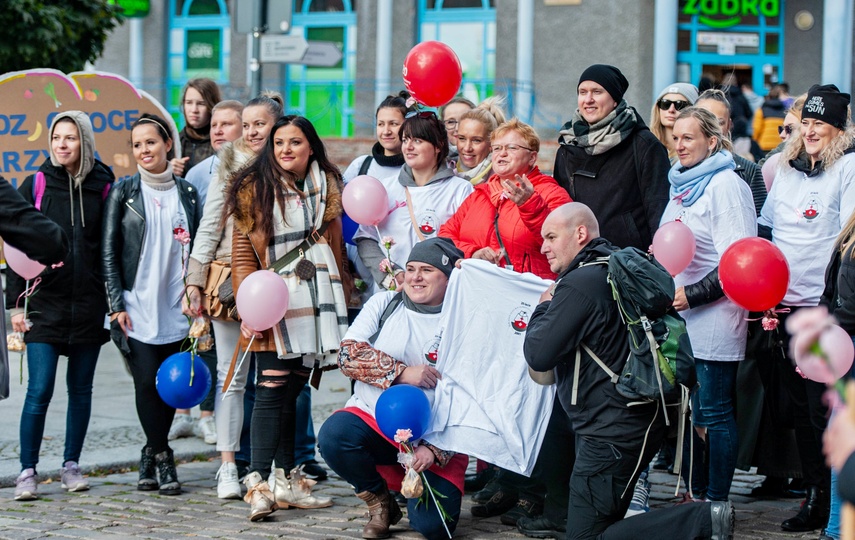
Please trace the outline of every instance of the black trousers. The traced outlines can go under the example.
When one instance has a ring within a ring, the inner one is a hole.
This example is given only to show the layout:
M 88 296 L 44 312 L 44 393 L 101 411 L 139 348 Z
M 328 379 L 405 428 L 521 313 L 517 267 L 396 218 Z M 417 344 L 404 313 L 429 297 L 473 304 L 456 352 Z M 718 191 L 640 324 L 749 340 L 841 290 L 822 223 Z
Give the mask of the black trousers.
M 166 404 L 161 398 L 156 388 L 156 377 L 157 371 L 164 360 L 173 354 L 180 352 L 181 341 L 160 345 L 147 344 L 128 337 L 128 343 L 131 353 L 128 358 L 128 363 L 134 383 L 137 414 L 146 437 L 147 445 L 156 454 L 168 449 L 168 433 L 175 413 L 175 409 Z
M 632 497 L 634 487 L 640 473 L 659 449 L 666 434 L 665 424 L 660 412 L 651 427 L 646 444 L 642 441 L 625 441 L 616 436 L 609 439 L 597 437 L 576 436 L 576 458 L 570 480 L 567 532 L 567 540 L 596 539 L 630 540 L 635 539 L 667 538 L 684 539 L 709 538 L 711 534 L 711 516 L 709 504 L 688 504 L 655 510 L 623 519 Z
M 777 329 L 773 348 L 769 347 L 761 352 L 760 362 L 777 363 L 781 375 L 779 384 L 784 385 L 792 403 L 792 419 L 805 485 L 827 490 L 830 488 L 830 469 L 826 466 L 822 450 L 822 436 L 827 424 L 828 409 L 823 402 L 823 395 L 827 388 L 824 384 L 805 379 L 795 372 L 793 361 L 789 358 L 790 334 L 784 329 L 786 319 L 800 308 L 792 308 L 791 313 L 778 314 L 781 321 Z
M 309 372 L 302 364 L 302 359 L 280 360 L 275 352 L 259 352 L 255 354 L 257 372 L 255 402 L 252 413 L 250 433 L 251 441 L 251 461 L 250 472 L 259 472 L 265 479 L 269 473 L 274 459 L 277 468 L 285 469 L 286 476 L 295 465 L 294 449 L 296 424 L 296 403 L 299 395 L 308 380 Z

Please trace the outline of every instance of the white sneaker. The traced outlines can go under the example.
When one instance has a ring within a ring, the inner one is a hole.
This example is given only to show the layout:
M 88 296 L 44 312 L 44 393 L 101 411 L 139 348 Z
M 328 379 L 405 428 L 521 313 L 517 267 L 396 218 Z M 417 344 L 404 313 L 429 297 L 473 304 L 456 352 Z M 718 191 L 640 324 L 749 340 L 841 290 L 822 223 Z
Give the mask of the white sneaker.
M 168 435 L 168 440 L 174 440 L 180 438 L 193 436 L 194 432 L 194 423 L 192 417 L 187 414 L 176 414 L 172 422 Z
M 238 473 L 236 465 L 230 462 L 223 462 L 216 475 L 218 481 L 217 488 L 218 498 L 223 499 L 242 499 L 242 494 L 240 484 L 238 478 Z
M 205 417 L 200 417 L 195 426 L 194 430 L 194 434 L 198 437 L 203 439 L 205 443 L 212 445 L 217 444 L 217 437 L 216 424 L 213 416 L 207 416 Z

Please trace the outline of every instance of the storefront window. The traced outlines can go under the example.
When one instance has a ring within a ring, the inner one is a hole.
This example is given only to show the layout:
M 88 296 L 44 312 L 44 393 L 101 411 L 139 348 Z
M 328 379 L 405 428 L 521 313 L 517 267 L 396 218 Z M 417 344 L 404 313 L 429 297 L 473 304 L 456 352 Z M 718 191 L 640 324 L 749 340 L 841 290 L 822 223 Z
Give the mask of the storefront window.
M 783 57 L 782 43 L 784 28 L 781 21 L 785 0 L 680 0 L 678 4 L 678 65 L 690 66 L 690 81 L 697 84 L 703 73 L 737 73 L 740 84 L 750 84 L 757 93 L 763 95 L 778 78 L 782 77 Z
M 312 121 L 321 136 L 352 137 L 356 56 L 356 23 L 355 0 L 297 0 L 295 4 L 291 34 L 302 35 L 310 42 L 330 42 L 343 53 L 341 60 L 333 66 L 311 66 L 292 64 L 287 66 L 283 83 L 287 111 L 305 116 Z
M 437 40 L 446 44 L 454 50 L 461 62 L 463 69 L 462 93 L 476 104 L 493 93 L 495 73 L 496 29 L 496 17 L 495 2 L 491 0 L 419 0 L 419 42 Z

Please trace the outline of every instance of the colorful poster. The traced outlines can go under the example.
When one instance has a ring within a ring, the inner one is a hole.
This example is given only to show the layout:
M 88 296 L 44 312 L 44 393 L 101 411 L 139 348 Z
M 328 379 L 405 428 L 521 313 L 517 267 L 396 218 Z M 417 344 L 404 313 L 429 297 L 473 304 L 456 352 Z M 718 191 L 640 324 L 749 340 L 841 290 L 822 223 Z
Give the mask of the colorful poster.
M 70 110 L 80 110 L 89 114 L 95 135 L 96 157 L 112 169 L 117 179 L 133 176 L 137 171 L 130 144 L 131 125 L 144 113 L 156 114 L 167 120 L 172 128 L 177 154 L 181 155 L 176 127 L 172 118 L 163 106 L 149 94 L 134 87 L 130 82 L 118 75 L 99 72 L 76 72 L 67 75 L 59 71 L 50 69 L 34 69 L 0 75 L 0 174 L 15 185 L 36 172 L 41 164 L 49 157 L 49 126 L 56 114 Z

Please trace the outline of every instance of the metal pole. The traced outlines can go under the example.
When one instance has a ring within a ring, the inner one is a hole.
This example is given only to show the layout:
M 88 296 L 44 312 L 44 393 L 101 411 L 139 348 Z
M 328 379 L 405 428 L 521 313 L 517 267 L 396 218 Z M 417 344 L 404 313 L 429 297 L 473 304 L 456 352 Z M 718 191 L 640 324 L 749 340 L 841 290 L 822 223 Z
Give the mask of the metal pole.
M 260 39 L 266 29 L 264 20 L 266 11 L 267 0 L 259 0 L 255 5 L 256 11 L 254 17 L 254 22 L 253 33 L 251 34 L 252 48 L 252 57 L 250 61 L 249 67 L 251 74 L 250 99 L 258 96 L 262 89 L 262 68 L 260 60 Z
M 131 83 L 138 88 L 142 88 L 143 78 L 143 50 L 144 46 L 143 35 L 143 19 L 138 17 L 130 18 L 129 25 L 129 66 L 128 77 Z
M 821 84 L 835 84 L 842 92 L 849 93 L 852 85 L 852 81 L 853 13 L 853 0 L 825 0 L 823 6 L 822 65 Z
M 656 0 L 654 12 L 654 50 L 652 99 L 655 99 L 660 90 L 676 81 L 677 39 L 678 0 Z M 694 83 L 696 81 L 685 81 Z
M 530 123 L 532 115 L 533 95 L 533 70 L 534 0 L 520 0 L 518 4 L 517 25 L 517 44 L 516 93 L 515 106 L 516 116 L 525 122 Z
M 379 105 L 385 97 L 391 93 L 391 74 L 392 28 L 393 13 L 392 0 L 377 0 L 377 15 L 375 79 L 376 83 L 375 92 L 375 105 Z

